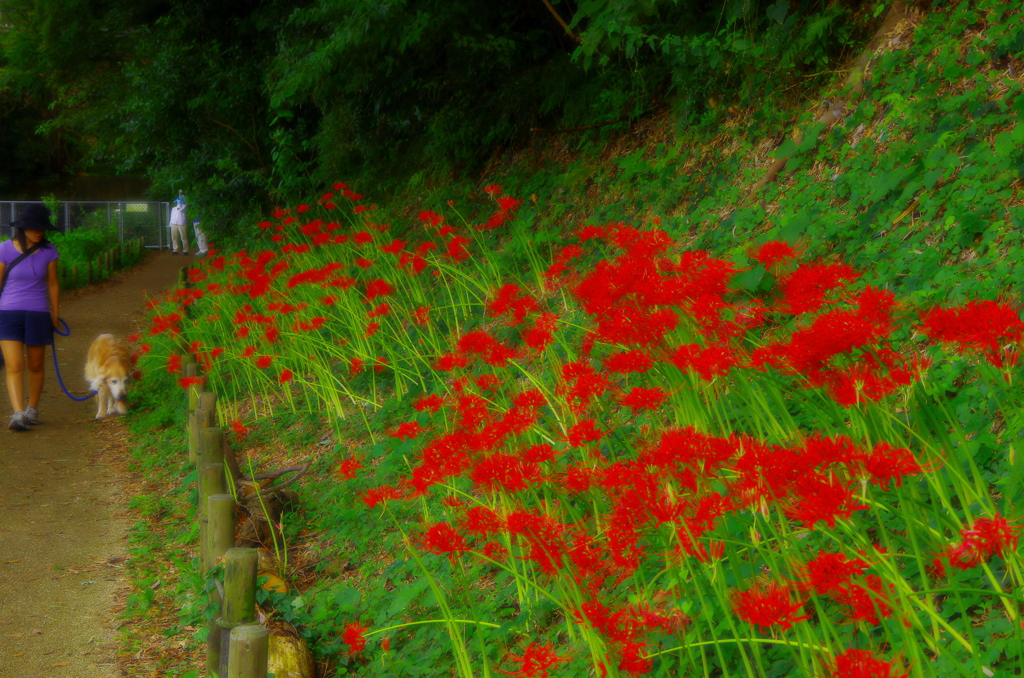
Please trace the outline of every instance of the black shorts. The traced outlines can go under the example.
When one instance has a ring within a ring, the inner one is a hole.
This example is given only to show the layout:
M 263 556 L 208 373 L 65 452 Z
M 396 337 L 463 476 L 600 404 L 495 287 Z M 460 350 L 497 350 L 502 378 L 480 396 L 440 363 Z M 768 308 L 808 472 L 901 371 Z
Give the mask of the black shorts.
M 26 345 L 51 345 L 53 341 L 53 326 L 50 312 L 22 311 L 12 310 L 10 311 L 0 311 L 0 341 L 6 340 L 22 342 Z

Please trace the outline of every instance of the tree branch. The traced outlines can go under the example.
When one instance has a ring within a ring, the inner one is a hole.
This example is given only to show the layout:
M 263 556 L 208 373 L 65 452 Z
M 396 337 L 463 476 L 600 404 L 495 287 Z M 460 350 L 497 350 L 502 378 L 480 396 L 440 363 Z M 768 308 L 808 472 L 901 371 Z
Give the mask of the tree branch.
M 543 3 L 573 41 L 579 43 L 581 40 L 569 27 L 568 23 L 561 17 L 551 4 L 549 0 L 542 0 Z

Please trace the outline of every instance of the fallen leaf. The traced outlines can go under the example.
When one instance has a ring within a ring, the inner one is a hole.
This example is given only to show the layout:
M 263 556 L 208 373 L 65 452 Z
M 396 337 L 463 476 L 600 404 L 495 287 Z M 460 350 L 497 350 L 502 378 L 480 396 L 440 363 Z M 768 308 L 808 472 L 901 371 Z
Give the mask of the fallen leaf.
M 20 563 L 22 561 L 18 560 L 8 560 L 7 563 L 10 564 Z
M 58 662 L 53 664 L 52 666 L 55 667 L 60 667 L 69 666 L 73 663 L 69 661 L 64 661 L 62 662 Z

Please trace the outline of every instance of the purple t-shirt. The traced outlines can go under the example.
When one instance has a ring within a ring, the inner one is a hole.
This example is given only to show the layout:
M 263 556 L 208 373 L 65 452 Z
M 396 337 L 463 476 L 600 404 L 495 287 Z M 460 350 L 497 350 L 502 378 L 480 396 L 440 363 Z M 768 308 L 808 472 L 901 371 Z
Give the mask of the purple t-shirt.
M 24 259 L 10 271 L 0 299 L 0 310 L 13 310 L 50 312 L 47 285 L 49 263 L 58 259 L 58 253 L 55 247 L 51 246 L 41 248 Z M 12 262 L 21 255 L 11 239 L 0 243 L 0 261 L 9 267 Z

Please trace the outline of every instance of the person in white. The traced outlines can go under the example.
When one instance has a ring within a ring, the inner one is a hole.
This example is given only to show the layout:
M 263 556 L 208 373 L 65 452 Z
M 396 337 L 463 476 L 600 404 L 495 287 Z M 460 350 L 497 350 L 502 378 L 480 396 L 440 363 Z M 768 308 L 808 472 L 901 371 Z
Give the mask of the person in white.
M 173 255 L 178 255 L 179 243 L 183 254 L 188 254 L 188 243 L 186 225 L 186 211 L 187 205 L 183 193 L 179 191 L 178 197 L 175 201 L 175 206 L 171 209 L 169 225 L 171 242 Z
M 208 240 L 206 235 L 200 228 L 200 219 L 194 219 L 193 224 L 197 246 L 198 248 L 197 256 L 201 257 L 206 255 L 208 251 Z

